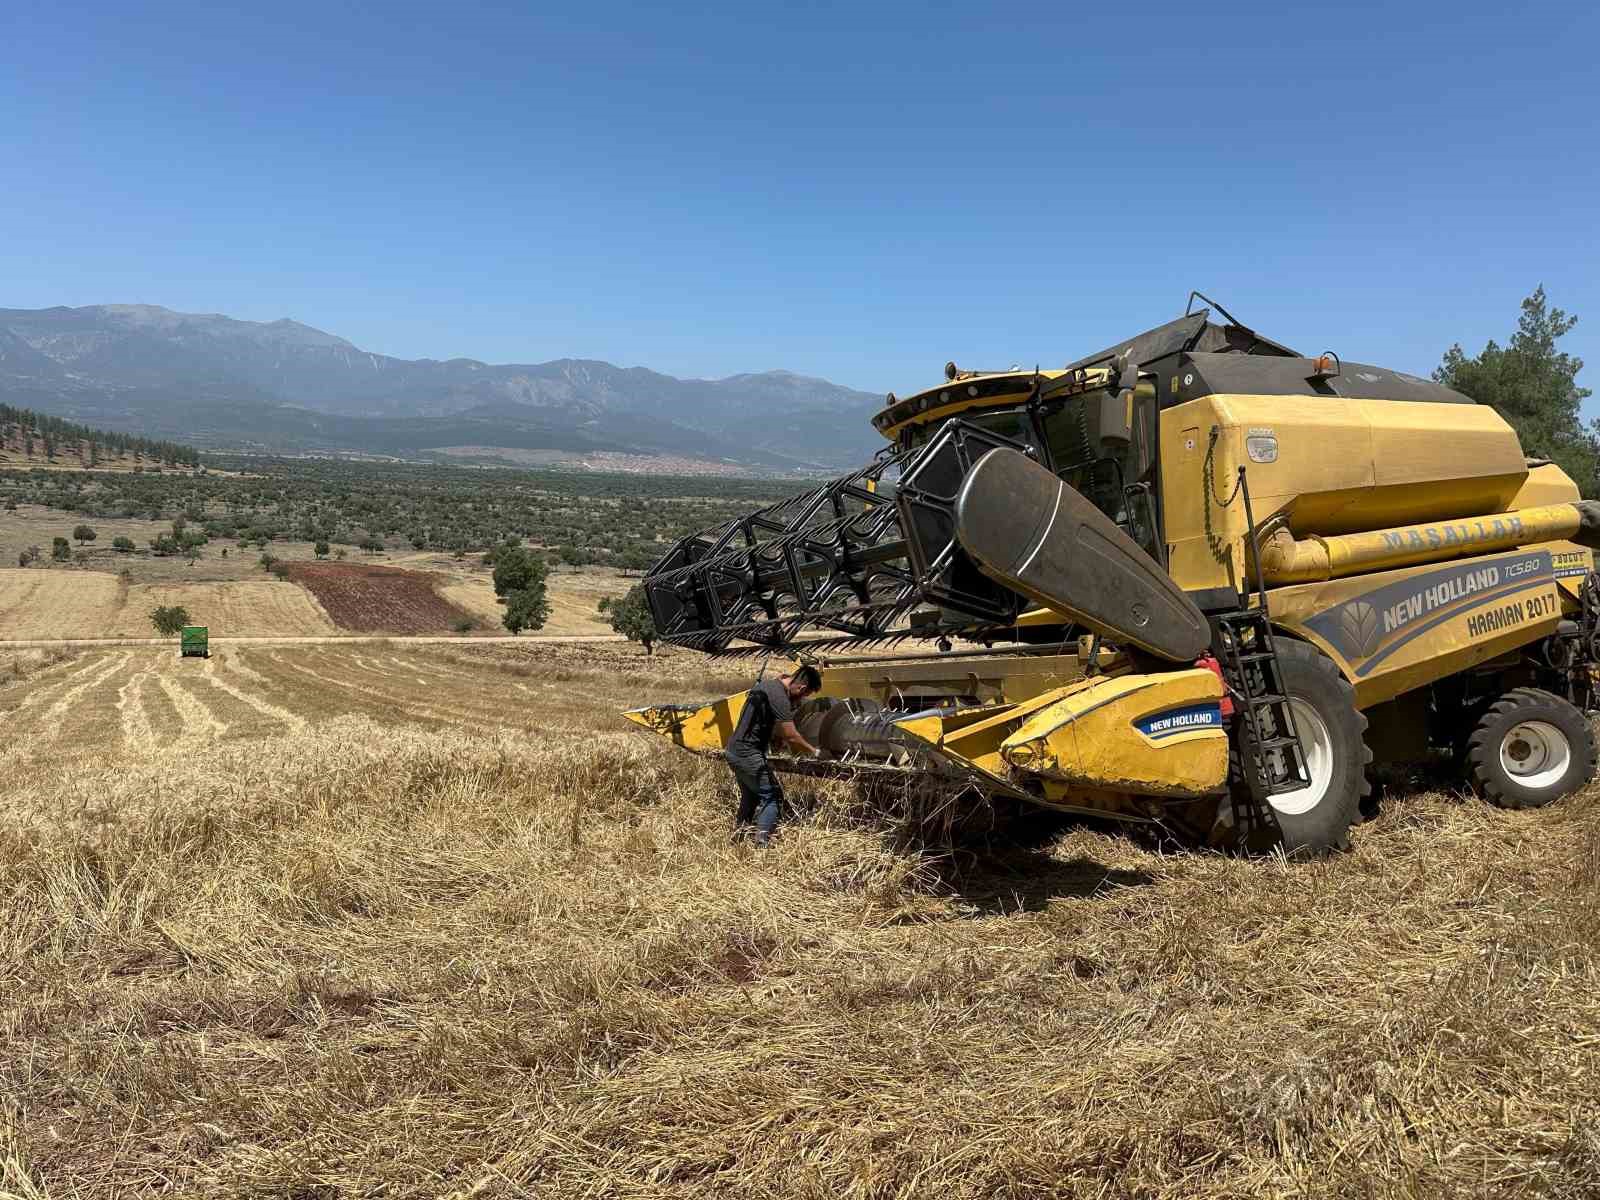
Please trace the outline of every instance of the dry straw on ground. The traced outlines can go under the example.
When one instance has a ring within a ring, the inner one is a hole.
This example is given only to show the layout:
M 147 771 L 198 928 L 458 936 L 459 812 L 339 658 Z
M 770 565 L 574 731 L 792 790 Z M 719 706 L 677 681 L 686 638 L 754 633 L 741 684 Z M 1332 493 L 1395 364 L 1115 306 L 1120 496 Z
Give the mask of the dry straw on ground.
M 1600 1188 L 1600 808 L 1591 794 L 1540 813 L 1510 814 L 1438 793 L 1391 800 L 1346 856 L 1304 865 L 1160 852 L 1122 836 L 1081 830 L 932 857 L 907 850 L 832 790 L 799 796 L 808 813 L 767 856 L 728 843 L 724 772 L 594 718 L 585 734 L 420 730 L 344 715 L 303 733 L 85 759 L 69 772 L 36 765 L 0 788 L 0 1196 L 840 1196 L 1594 1196 Z

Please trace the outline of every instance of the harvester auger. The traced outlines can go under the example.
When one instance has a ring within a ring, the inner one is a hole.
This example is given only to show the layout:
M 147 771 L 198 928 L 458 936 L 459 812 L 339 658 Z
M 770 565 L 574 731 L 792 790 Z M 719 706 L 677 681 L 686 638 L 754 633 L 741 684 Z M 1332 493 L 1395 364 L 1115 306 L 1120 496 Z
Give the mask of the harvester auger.
M 1315 852 L 1345 845 L 1373 763 L 1452 756 L 1491 801 L 1514 808 L 1543 805 L 1591 779 L 1596 752 L 1588 721 L 1600 648 L 1600 586 L 1591 551 L 1600 545 L 1600 512 L 1556 465 L 1525 458 L 1514 430 L 1493 410 L 1433 382 L 1325 354 L 1308 359 L 1240 324 L 1219 307 L 1221 324 L 1205 308 L 1057 370 L 968 372 L 947 364 L 945 384 L 887 404 L 873 422 L 889 443 L 869 466 L 679 543 L 646 575 L 645 590 L 662 641 L 711 653 L 768 653 L 813 658 L 824 668 L 824 690 L 800 711 L 801 731 L 830 755 L 821 760 L 772 755 L 774 768 L 810 775 L 880 777 L 1191 831 L 1219 843 Z M 743 693 L 706 703 L 638 709 L 628 717 L 696 753 L 720 754 L 745 702 Z

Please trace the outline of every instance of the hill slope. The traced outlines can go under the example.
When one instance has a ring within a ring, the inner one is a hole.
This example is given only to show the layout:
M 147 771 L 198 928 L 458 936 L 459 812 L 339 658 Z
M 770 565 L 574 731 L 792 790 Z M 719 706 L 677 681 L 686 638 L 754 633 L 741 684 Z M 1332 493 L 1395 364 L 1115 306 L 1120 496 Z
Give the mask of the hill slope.
M 198 468 L 199 454 L 190 447 L 92 428 L 0 403 L 0 468 L 87 469 L 106 470 L 159 469 L 163 466 Z
M 291 451 L 317 449 L 404 453 L 458 446 L 546 449 L 576 455 L 601 451 L 724 459 L 768 469 L 854 465 L 878 445 L 867 421 L 880 397 L 783 371 L 693 381 L 587 359 L 496 366 L 470 359 L 406 360 L 364 351 L 344 339 L 287 319 L 261 324 L 214 314 L 184 314 L 149 305 L 102 305 L 79 308 L 0 309 L 0 399 L 100 425 L 211 446 Z

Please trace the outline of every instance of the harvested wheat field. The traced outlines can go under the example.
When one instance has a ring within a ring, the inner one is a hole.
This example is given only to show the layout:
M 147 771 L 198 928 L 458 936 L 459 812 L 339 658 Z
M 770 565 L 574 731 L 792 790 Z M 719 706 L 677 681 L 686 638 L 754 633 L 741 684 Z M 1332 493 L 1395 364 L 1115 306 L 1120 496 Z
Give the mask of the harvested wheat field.
M 176 604 L 186 607 L 193 623 L 209 626 L 214 634 L 229 636 L 288 636 L 337 634 L 339 630 L 310 593 L 296 584 L 275 580 L 141 584 L 129 584 L 109 572 L 68 570 L 0 569 L 0 640 L 111 637 L 149 638 L 154 632 L 148 615 L 155 606 Z
M 22 640 L 104 635 L 117 620 L 126 601 L 125 588 L 115 574 L 104 572 L 0 568 L 0 640 Z M 150 628 L 146 619 L 145 632 Z
M 128 588 L 126 602 L 109 632 L 112 636 L 151 637 L 150 611 L 160 605 L 183 605 L 194 623 L 208 626 L 216 636 L 276 636 L 331 635 L 340 631 L 311 593 L 293 582 L 268 580 L 135 585 Z
M 623 647 L 233 648 L 206 663 L 133 649 L 31 657 L 0 690 L 16 757 L 0 793 L 0 1194 L 11 1196 L 560 1197 L 1592 1196 L 1600 1192 L 1600 806 L 1593 791 L 1539 812 L 1507 813 L 1442 792 L 1389 798 L 1346 855 L 1305 865 L 1172 852 L 1116 833 L 1031 821 L 956 847 L 913 847 L 892 817 L 860 806 L 842 786 L 790 787 L 795 817 L 766 856 L 727 843 L 732 791 L 724 771 L 622 728 L 615 707 L 731 689 L 740 679 L 686 653 L 651 662 Z

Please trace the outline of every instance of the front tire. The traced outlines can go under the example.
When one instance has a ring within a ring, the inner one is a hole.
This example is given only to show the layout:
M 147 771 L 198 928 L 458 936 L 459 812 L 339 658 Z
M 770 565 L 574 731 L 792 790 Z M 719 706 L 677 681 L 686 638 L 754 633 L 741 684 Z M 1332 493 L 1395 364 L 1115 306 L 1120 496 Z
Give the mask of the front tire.
M 1468 740 L 1467 761 L 1472 780 L 1483 795 L 1499 807 L 1511 809 L 1539 808 L 1584 786 L 1594 776 L 1596 757 L 1595 738 L 1584 714 L 1566 700 L 1542 689 L 1518 688 L 1508 692 L 1485 711 Z
M 1364 739 L 1368 719 L 1356 708 L 1354 690 L 1330 659 L 1311 646 L 1280 635 L 1276 640 L 1279 671 L 1305 758 L 1310 783 L 1304 788 L 1268 797 L 1280 828 L 1284 853 L 1311 856 L 1348 848 L 1350 828 L 1360 820 L 1360 803 L 1370 789 L 1367 770 L 1372 758 Z

